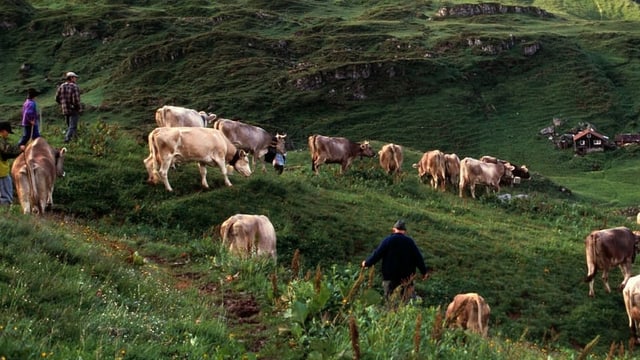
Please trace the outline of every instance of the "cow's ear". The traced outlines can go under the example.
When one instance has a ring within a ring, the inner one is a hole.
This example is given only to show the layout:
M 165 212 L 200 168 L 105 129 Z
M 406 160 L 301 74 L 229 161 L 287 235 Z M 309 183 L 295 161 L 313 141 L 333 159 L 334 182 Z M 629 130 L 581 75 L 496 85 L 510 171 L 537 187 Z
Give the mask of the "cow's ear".
M 240 156 L 243 157 L 247 156 L 247 152 L 244 150 L 240 150 L 239 153 Z

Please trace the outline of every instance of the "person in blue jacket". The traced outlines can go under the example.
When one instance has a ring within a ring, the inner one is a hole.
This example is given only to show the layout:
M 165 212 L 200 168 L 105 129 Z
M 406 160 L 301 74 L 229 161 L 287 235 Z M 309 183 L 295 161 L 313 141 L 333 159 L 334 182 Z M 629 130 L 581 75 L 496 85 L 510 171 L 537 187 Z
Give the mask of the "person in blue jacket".
M 420 270 L 423 280 L 428 277 L 428 269 L 424 261 L 422 254 L 413 239 L 406 235 L 406 225 L 404 221 L 398 220 L 393 226 L 391 235 L 384 238 L 372 254 L 365 260 L 361 264 L 363 268 L 370 267 L 382 259 L 382 270 L 384 295 L 387 300 L 397 287 L 402 285 L 402 299 L 408 299 L 413 297 L 413 282 L 408 280 L 416 273 L 416 268 Z

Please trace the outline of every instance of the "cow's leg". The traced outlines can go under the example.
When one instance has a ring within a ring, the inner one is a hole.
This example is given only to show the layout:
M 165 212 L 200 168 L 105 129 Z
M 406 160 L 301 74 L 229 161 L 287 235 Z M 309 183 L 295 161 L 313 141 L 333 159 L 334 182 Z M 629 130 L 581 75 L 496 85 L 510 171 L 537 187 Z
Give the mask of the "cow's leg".
M 475 182 L 470 182 L 469 186 L 472 197 L 473 198 L 475 199 L 476 198 L 475 193 L 475 186 L 476 186 Z
M 619 286 L 617 290 L 622 291 L 623 290 L 628 280 L 631 278 L 632 274 L 632 264 L 630 260 L 628 260 L 619 266 L 621 271 L 623 275 L 623 280 Z
M 208 189 L 209 189 L 209 186 L 206 178 L 207 174 L 206 163 L 199 162 L 198 165 L 199 172 L 201 177 L 201 184 L 203 188 Z
M 160 167 L 158 171 L 158 174 L 160 178 L 163 182 L 167 191 L 173 191 L 173 190 L 168 180 L 168 170 L 172 163 L 173 163 L 173 159 L 171 156 L 167 156 L 163 158 L 162 157 Z
M 343 174 L 346 172 L 351 165 L 352 163 L 352 159 L 347 159 L 347 160 L 342 162 L 341 171 L 340 173 Z
M 604 284 L 605 288 L 608 294 L 609 292 L 610 294 L 611 290 L 610 287 L 608 283 L 608 271 L 607 269 L 603 269 L 602 280 Z
M 227 186 L 232 186 L 232 184 L 229 179 L 225 161 L 224 160 L 224 155 L 222 155 L 218 158 L 221 160 L 214 160 L 214 163 L 216 163 L 220 169 L 224 179 L 226 187 Z M 206 178 L 204 181 L 206 182 Z M 207 187 L 208 189 L 208 184 Z

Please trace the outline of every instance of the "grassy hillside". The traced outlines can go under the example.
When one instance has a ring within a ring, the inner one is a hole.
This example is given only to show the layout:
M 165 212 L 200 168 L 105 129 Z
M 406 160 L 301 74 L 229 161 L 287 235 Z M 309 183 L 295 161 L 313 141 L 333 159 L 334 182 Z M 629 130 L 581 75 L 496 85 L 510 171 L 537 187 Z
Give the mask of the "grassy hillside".
M 620 293 L 605 294 L 597 279 L 596 298 L 587 298 L 583 239 L 592 229 L 622 225 L 634 228 L 640 193 L 637 189 L 637 146 L 578 158 L 569 150 L 559 150 L 538 132 L 560 117 L 562 133 L 587 121 L 612 138 L 617 133 L 638 131 L 638 42 L 640 5 L 632 1 L 511 1 L 504 6 L 532 6 L 553 16 L 538 16 L 535 12 L 486 14 L 467 17 L 438 17 L 438 10 L 463 1 L 208 1 L 149 1 L 117 0 L 60 2 L 12 0 L 0 6 L 0 65 L 0 111 L 17 127 L 26 87 L 39 88 L 43 135 L 54 145 L 62 145 L 64 125 L 53 97 L 64 71 L 78 72 L 84 107 L 78 141 L 67 146 L 66 178 L 56 182 L 53 213 L 44 219 L 21 215 L 17 204 L 0 219 L 0 304 L 9 311 L 0 317 L 0 354 L 12 358 L 89 356 L 131 358 L 200 358 L 217 354 L 219 358 L 351 358 L 347 313 L 358 318 L 366 358 L 409 357 L 412 333 L 397 340 L 398 348 L 378 349 L 379 335 L 415 327 L 416 311 L 424 316 L 422 350 L 456 360 L 465 351 L 477 358 L 539 358 L 550 352 L 555 358 L 605 357 L 613 343 L 620 358 L 627 341 L 626 316 Z M 233 188 L 225 188 L 218 169 L 209 170 L 210 191 L 201 191 L 195 164 L 185 164 L 168 173 L 175 193 L 147 185 L 142 159 L 148 154 L 146 135 L 154 126 L 154 110 L 165 104 L 187 106 L 287 133 L 290 147 L 285 174 L 257 171 L 249 178 L 232 175 Z M 417 284 L 422 306 L 402 310 L 395 319 L 367 305 L 380 302 L 374 291 L 360 289 L 348 308 L 340 305 L 358 278 L 357 264 L 372 250 L 397 218 L 405 218 L 434 273 L 429 281 Z M 411 166 L 425 151 L 437 148 L 471 158 L 489 154 L 527 165 L 535 176 L 529 181 L 501 192 L 528 194 L 528 199 L 504 203 L 493 196 L 460 199 L 455 191 L 435 192 L 420 182 Z M 405 146 L 404 175 L 395 180 L 380 171 L 376 159 L 357 160 L 347 174 L 340 176 L 335 165 L 322 166 L 320 176 L 312 176 L 305 138 L 313 133 L 371 141 L 376 150 L 389 141 Z M 219 245 L 218 225 L 235 212 L 267 214 L 278 232 L 278 264 L 236 260 Z M 492 306 L 491 340 L 467 339 L 452 331 L 438 337 L 438 306 L 444 307 L 456 293 L 479 291 Z M 303 256 L 299 275 L 292 264 L 296 250 Z M 313 271 L 321 273 L 323 291 L 314 288 Z M 236 315 L 237 303 L 254 310 L 248 316 Z M 617 269 L 609 275 L 612 287 L 622 279 Z M 297 317 L 304 303 L 309 316 Z

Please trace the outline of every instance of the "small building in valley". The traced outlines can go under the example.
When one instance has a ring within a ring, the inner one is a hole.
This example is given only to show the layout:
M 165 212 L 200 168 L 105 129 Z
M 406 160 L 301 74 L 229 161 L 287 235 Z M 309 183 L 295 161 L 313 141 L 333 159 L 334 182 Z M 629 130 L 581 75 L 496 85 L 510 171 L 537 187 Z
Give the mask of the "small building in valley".
M 573 136 L 573 140 L 574 150 L 576 154 L 583 155 L 591 152 L 604 151 L 607 146 L 609 146 L 609 138 L 604 135 L 599 133 L 592 128 L 588 128 L 579 132 Z

